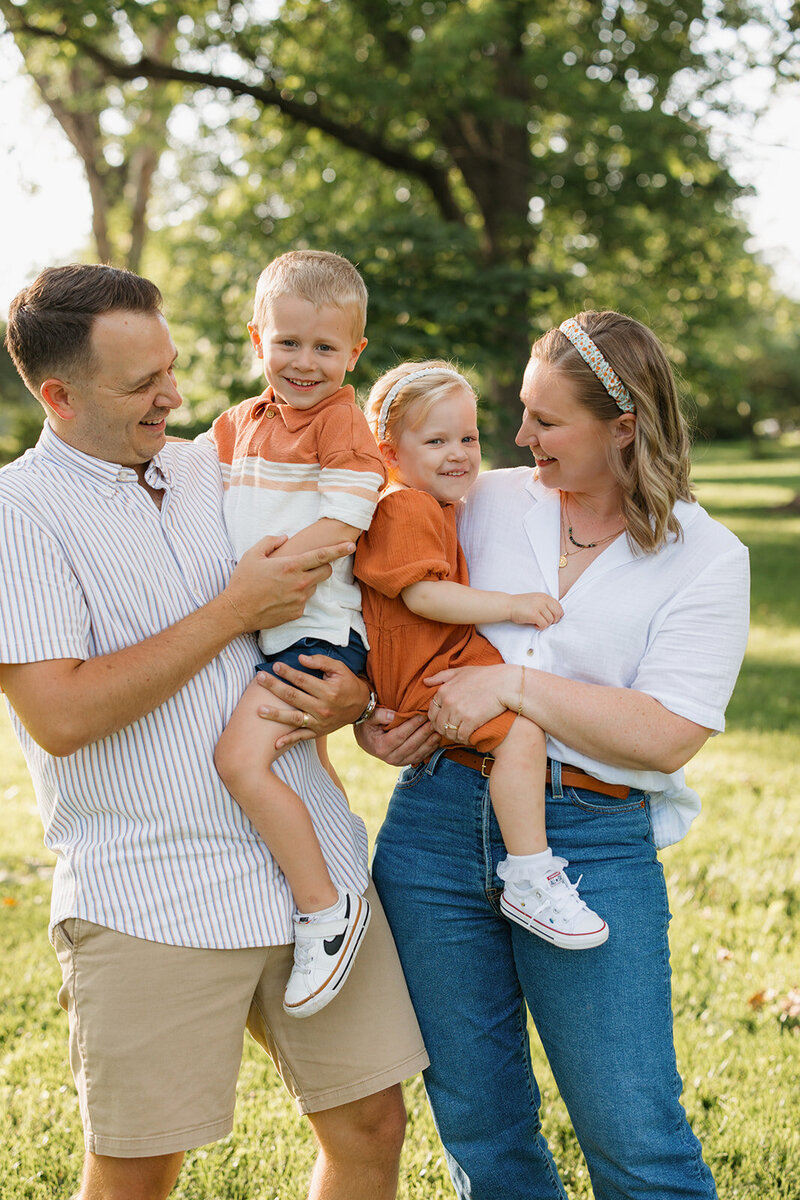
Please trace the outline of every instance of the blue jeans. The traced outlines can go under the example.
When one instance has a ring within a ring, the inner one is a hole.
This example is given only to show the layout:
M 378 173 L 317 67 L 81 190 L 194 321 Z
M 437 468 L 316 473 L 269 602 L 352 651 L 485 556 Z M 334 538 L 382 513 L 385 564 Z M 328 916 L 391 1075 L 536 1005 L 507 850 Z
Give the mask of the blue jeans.
M 396 787 L 376 846 L 373 875 L 392 928 L 430 1059 L 424 1080 L 457 1195 L 464 1200 L 565 1200 L 566 1194 L 539 1124 L 540 1095 L 532 1070 L 526 1024 L 527 1002 L 588 1166 L 596 1200 L 713 1200 L 717 1190 L 679 1100 L 682 1087 L 673 1046 L 668 935 L 669 912 L 663 872 L 654 849 L 646 795 L 633 791 L 625 801 L 561 786 L 560 764 L 552 764 L 553 781 L 547 792 L 547 829 L 553 853 L 569 859 L 572 882 L 585 871 L 580 894 L 610 925 L 610 938 L 602 947 L 580 951 L 561 950 L 501 917 L 498 904 L 502 886 L 495 869 L 505 851 L 489 798 L 487 779 L 437 753 L 428 763 L 404 769 Z

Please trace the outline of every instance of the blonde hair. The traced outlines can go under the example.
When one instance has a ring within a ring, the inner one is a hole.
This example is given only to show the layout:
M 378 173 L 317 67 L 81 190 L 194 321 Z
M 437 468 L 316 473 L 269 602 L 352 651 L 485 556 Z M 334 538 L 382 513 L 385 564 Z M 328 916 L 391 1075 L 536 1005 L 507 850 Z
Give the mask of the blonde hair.
M 404 429 L 419 427 L 436 404 L 456 390 L 467 387 L 474 396 L 474 391 L 453 364 L 444 360 L 427 360 L 416 362 L 405 362 L 393 368 L 377 379 L 370 390 L 365 406 L 365 415 L 376 440 L 396 445 Z M 385 430 L 382 437 L 379 430 L 379 419 L 384 400 L 392 388 L 406 377 L 423 370 L 427 372 L 424 377 L 414 379 L 400 388 L 392 402 L 386 417 Z
M 690 441 L 687 423 L 681 411 L 674 376 L 661 343 L 648 328 L 636 320 L 613 311 L 585 311 L 575 317 L 628 389 L 636 410 L 635 436 L 630 444 L 620 450 L 609 446 L 609 464 L 624 494 L 622 507 L 630 548 L 645 553 L 657 552 L 672 537 L 682 537 L 682 530 L 672 508 L 677 500 L 694 501 L 690 484 Z M 574 385 L 577 400 L 598 420 L 609 421 L 620 416 L 620 409 L 602 383 L 564 334 L 554 327 L 532 346 L 531 357 L 555 368 Z
M 344 257 L 328 251 L 300 250 L 286 253 L 273 260 L 261 273 L 256 288 L 253 322 L 258 330 L 262 329 L 268 318 L 272 302 L 279 297 L 290 295 L 305 300 L 318 307 L 326 306 L 352 311 L 354 343 L 361 339 L 365 330 L 368 294 L 364 282 L 356 268 Z

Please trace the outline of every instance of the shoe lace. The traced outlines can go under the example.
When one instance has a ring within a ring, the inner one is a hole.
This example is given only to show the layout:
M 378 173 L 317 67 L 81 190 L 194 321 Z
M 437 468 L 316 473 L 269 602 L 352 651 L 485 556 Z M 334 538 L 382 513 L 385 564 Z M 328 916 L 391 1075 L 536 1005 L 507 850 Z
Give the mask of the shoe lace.
M 574 884 L 568 878 L 564 872 L 564 868 L 569 864 L 565 859 L 553 860 L 559 871 L 559 884 L 557 893 L 545 893 L 542 903 L 536 910 L 534 915 L 538 915 L 542 910 L 549 907 L 555 915 L 563 915 L 570 919 L 578 915 L 582 910 L 588 910 L 588 905 L 578 894 L 578 888 L 583 877 L 582 873 Z

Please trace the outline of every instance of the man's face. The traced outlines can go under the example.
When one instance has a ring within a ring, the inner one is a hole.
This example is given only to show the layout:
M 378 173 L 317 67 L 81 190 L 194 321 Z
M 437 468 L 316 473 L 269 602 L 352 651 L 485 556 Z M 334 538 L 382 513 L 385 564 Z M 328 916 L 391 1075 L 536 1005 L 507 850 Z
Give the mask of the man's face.
M 86 379 L 69 383 L 73 417 L 59 426 L 59 434 L 74 447 L 97 458 L 129 467 L 137 467 L 147 462 L 164 447 L 166 436 L 166 418 L 169 411 L 180 406 L 182 399 L 176 385 L 173 368 L 177 353 L 166 323 L 160 313 L 113 311 L 97 317 L 92 328 L 92 366 Z

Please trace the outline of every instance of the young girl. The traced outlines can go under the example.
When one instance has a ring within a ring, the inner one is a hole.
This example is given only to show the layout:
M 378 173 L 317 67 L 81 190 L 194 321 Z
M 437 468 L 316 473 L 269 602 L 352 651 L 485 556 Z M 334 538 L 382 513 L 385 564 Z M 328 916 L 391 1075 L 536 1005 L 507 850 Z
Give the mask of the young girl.
M 478 475 L 480 463 L 475 394 L 467 381 L 445 361 L 401 364 L 378 379 L 370 393 L 366 412 L 391 478 L 368 531 L 360 535 L 353 569 L 362 586 L 363 609 L 370 645 L 366 668 L 382 704 L 395 710 L 397 724 L 418 712 L 428 712 L 432 692 L 423 679 L 449 667 L 502 663 L 501 655 L 473 628 L 476 623 L 514 622 L 544 629 L 564 615 L 559 601 L 541 592 L 516 595 L 470 589 L 466 563 L 456 535 L 456 507 Z M 508 854 L 497 869 L 505 884 L 500 903 L 503 913 L 511 920 L 560 947 L 579 950 L 600 945 L 608 938 L 608 926 L 581 898 L 563 870 L 566 860 L 554 857 L 546 841 L 544 801 L 546 757 L 544 733 L 535 723 L 507 710 L 474 732 L 468 749 L 459 747 L 458 726 L 444 726 L 450 738 L 444 753 L 489 775 L 490 795 Z

